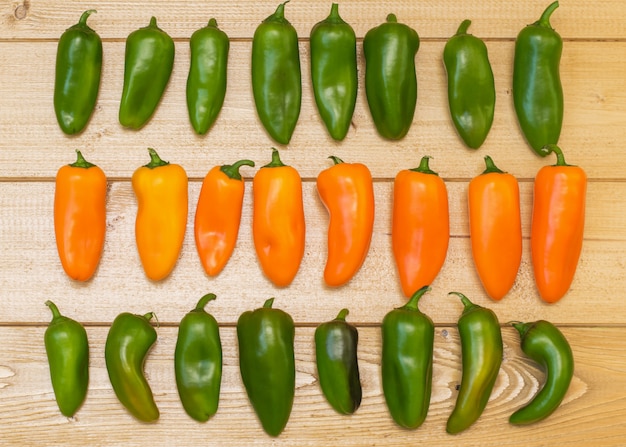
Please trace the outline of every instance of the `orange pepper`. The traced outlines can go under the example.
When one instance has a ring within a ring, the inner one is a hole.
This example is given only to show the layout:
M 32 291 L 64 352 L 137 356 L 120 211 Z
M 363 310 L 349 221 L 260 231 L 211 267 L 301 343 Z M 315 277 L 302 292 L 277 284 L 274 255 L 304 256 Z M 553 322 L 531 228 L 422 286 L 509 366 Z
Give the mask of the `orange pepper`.
M 106 202 L 107 180 L 105 175 L 101 168 L 86 161 L 77 149 L 77 162 L 61 167 L 56 175 L 54 206 L 54 223 L 57 248 L 63 269 L 70 278 L 79 281 L 87 281 L 93 276 L 100 261 L 104 244 L 106 225 Z
M 556 165 L 542 167 L 537 174 L 534 183 L 534 195 L 531 231 L 531 254 L 535 279 L 540 296 L 545 302 L 552 303 L 557 302 L 567 293 L 573 280 L 582 248 L 584 228 L 587 176 L 581 167 L 566 164 L 561 149 L 554 145 L 548 145 L 541 150 L 547 154 L 553 152 L 558 156 Z
M 304 255 L 305 239 L 305 220 L 302 195 L 302 182 L 299 173 L 293 167 L 285 165 L 281 162 L 278 151 L 273 148 L 272 161 L 258 170 L 253 179 L 253 237 L 256 253 L 263 272 L 276 286 L 281 287 L 289 285 L 297 274 L 302 259 Z
M 330 156 L 335 164 L 331 167 L 322 171 L 317 178 L 317 187 L 319 195 L 330 216 L 327 238 L 328 248 L 327 260 L 324 272 L 324 280 L 328 286 L 340 286 L 348 282 L 360 268 L 364 261 L 369 250 L 372 235 L 374 220 L 374 195 L 372 177 L 369 169 L 361 163 L 346 163 L 334 156 Z
M 249 160 L 241 160 L 231 165 L 215 166 L 205 176 L 200 193 L 195 214 L 194 231 L 196 246 L 202 264 L 208 276 L 216 276 L 221 272 L 234 250 L 238 235 L 240 225 L 245 188 L 245 184 L 239 172 L 239 168 L 244 165 L 255 166 L 254 162 Z
M 515 282 L 521 262 L 522 252 L 522 237 L 519 189 L 517 179 L 512 175 L 504 172 L 497 168 L 490 156 L 485 157 L 486 168 L 484 172 L 470 181 L 468 197 L 470 236 L 473 259 L 480 280 L 487 294 L 494 300 L 500 300 L 507 294 Z
M 449 211 L 447 189 L 444 181 L 437 174 L 429 168 L 429 157 L 424 155 L 418 168 L 401 170 L 396 176 L 394 183 L 392 213 L 392 249 L 403 292 L 406 297 L 412 296 L 417 290 L 432 283 L 439 273 L 446 259 L 450 235 L 449 224 Z
M 178 259 L 182 246 L 186 228 L 188 209 L 188 180 L 185 170 L 179 165 L 170 163 L 162 160 L 154 149 L 148 148 L 151 159 L 150 163 L 139 168 L 132 175 L 132 186 L 138 202 L 138 208 L 135 226 L 135 238 L 140 259 L 146 275 L 151 280 L 158 281 L 168 276 L 173 269 Z

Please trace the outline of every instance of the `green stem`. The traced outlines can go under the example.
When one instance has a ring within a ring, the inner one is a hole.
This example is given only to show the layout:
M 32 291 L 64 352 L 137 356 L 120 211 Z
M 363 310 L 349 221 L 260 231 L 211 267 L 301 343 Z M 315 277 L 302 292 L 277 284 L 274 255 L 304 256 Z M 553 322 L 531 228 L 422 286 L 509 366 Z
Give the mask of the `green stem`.
M 280 156 L 278 151 L 276 148 L 272 148 L 273 152 L 272 153 L 272 161 L 269 163 L 263 166 L 264 167 L 269 168 L 278 167 L 282 167 L 287 166 L 281 161 Z
M 387 23 L 397 23 L 397 18 L 395 14 L 391 13 L 389 13 L 386 19 Z
M 505 172 L 499 169 L 495 164 L 492 159 L 489 155 L 488 155 L 484 157 L 486 168 L 483 172 L 482 174 L 497 173 L 501 174 L 505 173 Z
M 81 15 L 81 16 L 78 23 L 78 26 L 86 27 L 89 28 L 86 22 L 90 15 L 97 12 L 95 9 L 91 9 L 86 11 Z
M 267 300 L 266 300 L 263 306 L 263 308 L 272 308 L 273 304 L 275 298 L 273 297 Z
M 221 171 L 230 178 L 236 180 L 242 180 L 242 177 L 239 171 L 239 168 L 244 165 L 254 167 L 255 163 L 251 160 L 243 159 L 245 160 L 240 160 L 231 165 L 224 165 L 220 167 Z
M 464 306 L 464 310 L 463 313 L 464 313 L 474 308 L 476 308 L 481 307 L 473 303 L 463 294 L 459 292 L 451 292 L 447 295 L 451 295 L 453 294 L 458 296 L 461 300 Z
M 519 332 L 520 336 L 520 338 L 523 338 L 528 331 L 530 329 L 531 325 L 530 323 L 514 322 L 510 322 L 511 325 Z
M 46 306 L 48 306 L 52 314 L 52 320 L 54 320 L 61 317 L 62 316 L 58 308 L 52 301 L 48 300 L 45 303 Z
M 208 302 L 209 302 L 216 299 L 216 295 L 213 293 L 209 293 L 205 295 L 204 295 L 198 302 L 196 306 L 195 311 L 204 311 L 204 309 Z
M 548 144 L 541 148 L 541 151 L 545 153 L 546 156 L 551 153 L 555 153 L 557 157 L 557 162 L 555 166 L 570 166 L 565 161 L 564 156 L 562 151 L 557 145 L 553 144 Z
M 414 293 L 409 300 L 401 309 L 407 310 L 418 311 L 418 303 L 421 297 L 427 292 L 431 290 L 430 286 L 426 285 L 421 288 Z
M 339 164 L 344 163 L 343 160 L 338 157 L 334 156 L 330 155 L 332 156 L 327 157 L 332 160 L 334 160 L 333 161 L 335 165 Z
M 217 28 L 218 26 L 217 22 L 215 18 L 211 18 L 209 21 L 207 26 Z
M 75 163 L 70 164 L 71 167 L 75 167 L 88 169 L 88 168 L 92 167 L 96 166 L 95 165 L 85 160 L 85 159 L 80 151 L 81 150 L 76 150 L 77 155 L 77 159 Z
M 430 169 L 429 165 L 429 161 L 432 157 L 427 155 L 422 157 L 419 167 L 411 169 L 410 168 L 411 171 L 426 174 L 438 175 L 438 173 Z
M 332 3 L 331 8 L 330 15 L 326 18 L 325 22 L 327 23 L 334 24 L 342 24 L 346 22 L 341 18 L 341 16 L 339 15 L 338 8 L 339 7 L 338 3 Z
M 555 1 L 549 5 L 543 13 L 540 18 L 536 23 L 537 25 L 548 28 L 552 29 L 551 25 L 550 24 L 550 18 L 553 12 L 557 9 L 559 5 L 558 1 Z
M 349 310 L 346 308 L 342 308 L 335 319 L 336 320 L 344 321 L 345 323 L 346 318 L 349 313 Z
M 148 149 L 151 159 L 150 163 L 143 165 L 149 169 L 153 169 L 159 167 L 164 166 L 169 164 L 169 162 L 165 161 L 162 160 L 154 149 L 150 148 L 148 148 Z
M 286 1 L 278 5 L 278 6 L 275 12 L 267 18 L 264 22 L 269 22 L 288 23 L 288 22 L 284 17 L 284 10 L 285 6 L 289 1 L 290 0 L 286 0 Z
M 456 33 L 457 37 L 459 35 L 463 35 L 467 34 L 467 31 L 469 27 L 471 24 L 471 20 L 467 19 L 460 24 L 460 25 Z

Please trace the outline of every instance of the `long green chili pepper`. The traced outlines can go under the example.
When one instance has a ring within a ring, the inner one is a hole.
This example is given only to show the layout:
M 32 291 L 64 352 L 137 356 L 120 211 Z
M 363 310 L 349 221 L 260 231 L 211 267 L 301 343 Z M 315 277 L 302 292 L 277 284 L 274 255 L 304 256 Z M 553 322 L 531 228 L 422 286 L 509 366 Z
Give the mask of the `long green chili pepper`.
M 264 430 L 271 436 L 277 437 L 286 426 L 292 409 L 295 391 L 295 369 L 294 346 L 295 327 L 292 317 L 282 310 L 272 308 L 274 297 L 265 302 L 263 307 L 252 311 L 246 311 L 239 318 L 237 324 L 237 333 L 239 350 L 240 372 L 247 394 Z
M 447 422 L 446 431 L 451 434 L 456 434 L 470 427 L 480 417 L 486 406 L 498 375 L 503 355 L 503 345 L 500 326 L 497 317 L 493 311 L 475 304 L 462 294 L 457 292 L 450 292 L 460 297 L 464 305 L 464 309 L 458 321 L 458 329 L 461 340 L 462 356 L 462 378 L 459 392 L 454 409 Z
M 156 18 L 152 17 L 148 26 L 134 31 L 127 37 L 125 51 L 124 81 L 119 113 L 119 122 L 125 127 L 138 130 L 143 127 L 153 115 L 161 99 L 170 78 L 174 61 L 175 47 L 172 38 L 157 26 Z
M 54 108 L 58 123 L 63 132 L 70 135 L 80 133 L 86 126 L 94 110 L 100 86 L 102 59 L 103 52 L 101 39 L 97 33 L 87 25 L 87 19 L 96 10 L 87 10 L 81 16 L 78 23 L 67 29 L 60 38 L 57 49 L 54 94 Z
M 192 126 L 196 132 L 201 135 L 205 134 L 214 123 L 223 105 L 225 97 L 227 84 L 227 66 L 230 40 L 223 31 L 218 28 L 216 20 L 212 18 L 205 27 L 195 31 L 192 35 L 190 41 L 190 68 L 186 88 L 187 105 L 190 119 Z
M 513 74 L 513 97 L 516 114 L 522 131 L 531 148 L 540 156 L 545 156 L 546 152 L 540 151 L 545 145 L 558 143 L 562 126 L 563 114 L 563 91 L 560 78 L 560 62 L 563 44 L 561 37 L 550 25 L 550 17 L 559 4 L 557 0 L 548 6 L 538 21 L 523 28 L 516 38 Z
M 204 308 L 208 302 L 216 298 L 215 294 L 210 293 L 202 297 L 197 304 L 196 308 L 186 314 L 180 323 L 175 351 L 175 373 L 178 392 L 184 408 L 188 415 L 197 421 L 205 422 L 216 413 L 218 408 L 222 373 L 222 348 L 218 324 L 214 317 L 206 312 Z
M 288 144 L 295 129 L 300 114 L 302 91 L 298 38 L 296 30 L 284 16 L 285 2 L 279 5 L 274 13 L 264 20 L 257 28 L 253 37 L 252 48 L 251 71 L 253 95 L 258 116 L 269 135 L 277 142 L 281 144 Z
M 386 22 L 368 31 L 364 37 L 363 46 L 366 65 L 365 70 L 365 83 L 366 95 L 370 111 L 377 130 L 382 137 L 392 140 L 399 140 L 407 134 L 413 121 L 417 100 L 417 81 L 415 67 L 415 56 L 419 48 L 420 42 L 417 32 L 406 24 L 398 23 L 395 14 L 388 14 Z
M 333 139 L 340 141 L 344 139 L 349 129 L 356 104 L 358 80 L 357 71 L 356 36 L 353 28 L 340 17 L 337 3 L 333 3 L 328 17 L 314 25 L 310 33 L 311 77 L 315 101 L 321 117 L 329 133 Z
M 107 336 L 105 347 L 105 356 L 106 366 L 112 387 L 117 397 L 124 407 L 137 419 L 144 422 L 155 422 L 159 417 L 159 411 L 154 401 L 152 392 L 143 372 L 146 355 L 157 339 L 157 333 L 149 321 L 155 314 L 137 315 L 125 312 L 118 315 L 112 324 Z
M 342 309 L 334 320 L 323 323 L 317 327 L 314 335 L 316 354 L 316 364 L 321 388 L 328 402 L 339 414 L 353 414 L 360 405 L 362 397 L 362 389 L 357 359 L 358 331 L 354 326 L 346 322 L 345 318 L 348 313 L 348 309 Z
M 448 96 L 449 108 L 453 123 L 460 136 L 467 146 L 473 149 L 479 148 L 484 142 L 489 132 L 493 122 L 496 96 L 494 78 L 485 43 L 479 38 L 467 33 L 471 20 L 464 20 L 453 37 L 449 39 L 445 46 L 443 55 L 448 81 Z
M 424 286 L 414 293 L 409 301 L 403 306 L 387 313 L 382 322 L 382 385 L 386 403 L 392 417 L 397 424 L 405 428 L 414 429 L 422 425 L 427 415 L 431 397 L 433 362 L 434 334 L 434 325 L 432 319 L 418 310 L 418 302 L 425 293 L 430 290 L 430 286 Z
M 544 385 L 531 401 L 511 415 L 509 420 L 511 424 L 520 425 L 525 425 L 541 421 L 553 413 L 560 405 L 568 389 L 572 379 L 574 370 L 574 360 L 571 348 L 567 340 L 558 328 L 543 319 L 532 323 L 512 323 L 520 335 L 522 351 L 544 369 L 546 373 L 546 377 Z
M 63 415 L 71 417 L 76 413 L 84 401 L 87 393 L 89 377 L 88 367 L 89 359 L 89 350 L 87 334 L 83 326 L 71 318 L 61 315 L 56 305 L 48 300 L 45 304 L 49 307 L 52 313 L 52 319 L 44 335 L 44 340 L 50 371 L 50 376 L 58 407 Z

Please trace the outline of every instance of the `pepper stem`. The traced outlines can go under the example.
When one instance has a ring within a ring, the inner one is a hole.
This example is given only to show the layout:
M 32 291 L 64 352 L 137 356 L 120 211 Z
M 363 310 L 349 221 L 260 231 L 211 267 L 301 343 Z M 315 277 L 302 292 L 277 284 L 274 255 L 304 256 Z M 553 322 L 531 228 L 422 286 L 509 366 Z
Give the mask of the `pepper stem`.
M 149 27 L 158 27 L 157 24 L 157 20 L 155 16 L 152 16 L 149 23 Z
M 45 303 L 46 306 L 48 306 L 52 314 L 52 319 L 54 320 L 61 317 L 62 316 L 58 308 L 52 301 L 48 300 Z
M 545 10 L 538 21 L 535 23 L 540 26 L 545 27 L 552 29 L 552 28 L 549 21 L 552 14 L 558 7 L 559 5 L 558 1 L 555 1 L 549 5 Z
M 395 14 L 391 13 L 386 17 L 386 21 L 389 23 L 397 23 L 397 18 Z
M 278 151 L 276 148 L 272 148 L 273 152 L 272 153 L 272 161 L 269 163 L 263 166 L 264 167 L 272 168 L 273 167 L 281 167 L 286 166 L 282 162 Z
M 555 166 L 570 166 L 565 161 L 564 156 L 562 151 L 557 145 L 553 144 L 548 144 L 541 148 L 541 152 L 546 156 L 551 153 L 555 153 L 557 157 L 557 162 Z
M 215 18 L 211 18 L 209 21 L 207 26 L 209 27 L 213 27 L 217 28 L 218 26 L 217 22 Z
M 278 22 L 282 22 L 286 21 L 284 17 L 284 10 L 285 6 L 289 1 L 290 0 L 286 0 L 286 1 L 278 5 L 278 6 L 275 12 L 266 19 L 265 18 L 265 22 L 270 22 L 274 21 Z
M 467 19 L 460 24 L 460 25 L 456 33 L 456 35 L 462 35 L 467 34 L 467 31 L 469 27 L 471 24 L 471 20 Z
M 80 151 L 81 150 L 76 150 L 77 155 L 77 159 L 75 163 L 70 164 L 71 167 L 85 168 L 86 169 L 92 167 L 96 166 L 95 165 L 85 160 L 85 159 Z
M 242 177 L 239 171 L 239 168 L 244 165 L 254 167 L 255 163 L 251 160 L 243 159 L 245 160 L 240 160 L 231 165 L 224 165 L 220 167 L 221 171 L 230 178 L 236 180 L 242 180 Z
M 483 172 L 482 174 L 497 173 L 503 174 L 505 172 L 499 169 L 495 164 L 492 159 L 489 155 L 488 155 L 484 157 L 486 168 Z
M 86 22 L 87 22 L 88 17 L 92 14 L 98 12 L 94 9 L 90 9 L 90 10 L 85 11 L 81 16 L 79 20 L 78 25 L 83 26 L 87 26 Z
M 464 306 L 464 313 L 474 308 L 481 307 L 473 303 L 463 294 L 459 292 L 451 292 L 447 295 L 451 295 L 453 294 L 459 296 Z
M 421 297 L 427 292 L 431 290 L 431 288 L 429 285 L 425 285 L 414 293 L 406 304 L 401 309 L 417 311 L 418 309 L 418 303 Z
M 148 148 L 148 149 L 151 159 L 150 163 L 143 165 L 149 169 L 153 169 L 162 166 L 168 165 L 170 163 L 162 160 L 154 149 L 150 148 Z
M 336 320 L 345 321 L 346 317 L 349 313 L 349 310 L 346 308 L 342 308 L 335 319 Z
M 339 14 L 338 9 L 339 6 L 338 3 L 332 3 L 330 13 L 326 20 L 330 22 L 336 23 L 339 22 L 343 22 Z
M 338 157 L 334 156 L 330 155 L 332 156 L 327 157 L 332 160 L 334 160 L 333 161 L 335 165 L 339 164 L 344 163 L 343 160 Z
M 429 165 L 429 161 L 432 157 L 427 155 L 422 157 L 419 167 L 411 169 L 410 168 L 411 171 L 426 174 L 438 175 L 438 173 L 430 169 Z
M 530 323 L 526 323 L 513 321 L 514 322 L 509 322 L 519 333 L 520 334 L 520 338 L 523 338 L 530 328 L 531 324 Z
M 266 300 L 263 306 L 263 308 L 272 308 L 273 304 L 275 298 L 273 297 L 267 300 Z
M 203 311 L 208 302 L 209 302 L 216 299 L 216 295 L 213 293 L 209 293 L 200 298 L 194 310 L 197 311 Z

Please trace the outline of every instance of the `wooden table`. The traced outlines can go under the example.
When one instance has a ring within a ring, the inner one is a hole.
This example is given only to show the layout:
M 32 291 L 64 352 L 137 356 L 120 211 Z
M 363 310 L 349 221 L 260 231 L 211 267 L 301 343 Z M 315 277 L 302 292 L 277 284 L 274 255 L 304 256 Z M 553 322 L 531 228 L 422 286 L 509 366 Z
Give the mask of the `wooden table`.
M 515 118 L 511 94 L 512 61 L 515 37 L 521 28 L 537 19 L 549 1 L 510 2 L 502 0 L 433 2 L 350 0 L 340 3 L 340 14 L 354 27 L 358 37 L 360 88 L 353 126 L 344 142 L 334 143 L 327 134 L 315 108 L 310 82 L 308 35 L 313 24 L 327 16 L 331 2 L 291 0 L 285 14 L 299 32 L 303 80 L 302 112 L 291 144 L 279 148 L 284 162 L 297 168 L 303 177 L 307 234 L 306 251 L 299 274 L 289 287 L 277 289 L 260 272 L 251 238 L 251 168 L 242 169 L 247 187 L 238 246 L 226 269 L 216 278 L 207 277 L 200 266 L 189 224 L 181 256 L 171 277 L 156 284 L 145 279 L 134 244 L 135 200 L 129 180 L 134 170 L 148 161 L 147 147 L 154 147 L 164 159 L 184 166 L 190 178 L 189 216 L 191 224 L 202 178 L 212 166 L 248 158 L 265 165 L 273 145 L 256 116 L 250 82 L 251 37 L 258 23 L 273 12 L 278 2 L 241 0 L 205 2 L 135 1 L 72 2 L 11 0 L 3 3 L 0 24 L 0 415 L 0 445 L 413 445 L 424 442 L 428 445 L 623 445 L 626 432 L 626 308 L 623 295 L 626 288 L 626 173 L 626 58 L 626 4 L 622 1 L 563 0 L 551 21 L 565 41 L 561 67 L 565 98 L 565 121 L 560 142 L 569 162 L 585 168 L 589 177 L 584 248 L 571 290 L 557 305 L 543 304 L 536 293 L 530 262 L 529 237 L 533 178 L 539 168 L 554 161 L 538 158 L 526 145 Z M 451 240 L 446 264 L 420 307 L 436 322 L 433 392 L 428 418 L 420 429 L 410 432 L 395 426 L 386 409 L 380 383 L 380 321 L 389 310 L 404 303 L 392 257 L 390 239 L 392 181 L 398 170 L 415 167 L 425 154 L 432 155 L 431 167 L 447 181 L 451 212 Z M 280 437 L 272 440 L 262 430 L 244 392 L 238 369 L 235 324 L 240 313 L 259 306 L 270 296 L 296 320 L 296 397 L 289 425 Z M 483 170 L 483 156 L 488 155 L 520 181 L 524 240 L 523 258 L 516 285 L 502 302 L 492 302 L 483 291 L 471 260 L 466 199 L 468 181 Z M 330 165 L 330 154 L 367 164 L 375 177 L 376 217 L 371 249 L 362 269 L 348 285 L 334 290 L 323 285 L 327 215 L 314 187 L 317 174 Z M 409 135 L 399 142 L 384 141 L 376 133 L 367 106 L 363 86 L 362 36 L 392 12 L 419 32 L 422 42 L 416 58 L 419 87 L 417 112 Z M 64 275 L 56 251 L 52 217 L 55 173 L 61 165 L 73 162 L 76 148 L 105 171 L 109 180 L 106 242 L 101 264 L 93 280 L 85 284 L 72 282 Z M 494 128 L 479 151 L 466 150 L 455 132 L 448 113 L 442 53 L 444 44 L 465 17 L 473 20 L 470 32 L 486 40 L 496 80 L 497 100 Z M 445 422 L 452 409 L 461 375 L 460 345 L 456 325 L 462 306 L 448 291 L 461 291 L 479 304 L 493 308 L 503 325 L 505 355 L 493 395 L 481 419 L 467 431 L 454 437 L 445 433 Z M 208 424 L 194 423 L 182 409 L 174 381 L 173 354 L 179 320 L 208 291 L 219 296 L 208 308 L 220 322 L 225 355 L 220 410 Z M 57 39 L 87 9 L 96 6 L 98 10 L 88 21 L 104 40 L 104 66 L 97 108 L 85 133 L 69 138 L 59 130 L 51 104 Z M 124 130 L 116 120 L 122 86 L 125 36 L 148 23 L 152 14 L 176 42 L 176 60 L 171 82 L 155 116 L 142 131 Z M 157 313 L 159 338 L 144 367 L 162 415 L 157 424 L 145 425 L 133 419 L 116 399 L 109 382 L 103 356 L 105 337 L 114 317 L 121 312 Z M 543 373 L 520 352 L 518 334 L 505 321 L 541 319 L 556 322 L 571 343 L 576 361 L 575 375 L 562 407 L 546 421 L 524 428 L 510 426 L 507 417 L 532 397 L 543 380 Z M 189 36 L 213 16 L 232 39 L 227 97 L 221 115 L 207 137 L 196 137 L 189 124 L 185 101 L 185 85 L 189 64 Z M 353 416 L 339 416 L 326 404 L 317 380 L 312 338 L 315 326 L 334 317 L 341 306 L 350 308 L 349 320 L 360 328 L 359 357 L 364 395 L 361 408 Z M 89 393 L 83 407 L 72 420 L 61 416 L 54 400 L 42 337 L 51 316 L 43 301 L 53 298 L 63 313 L 85 324 L 91 349 Z

